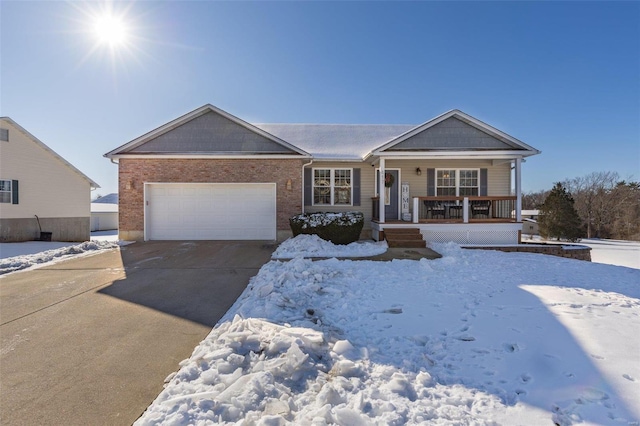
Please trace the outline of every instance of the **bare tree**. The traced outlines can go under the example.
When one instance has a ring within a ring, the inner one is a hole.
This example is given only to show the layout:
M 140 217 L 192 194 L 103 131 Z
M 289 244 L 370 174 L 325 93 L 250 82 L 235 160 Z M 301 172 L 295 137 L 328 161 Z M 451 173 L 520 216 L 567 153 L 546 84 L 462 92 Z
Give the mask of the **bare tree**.
M 564 185 L 573 196 L 575 201 L 575 207 L 585 224 L 587 233 L 587 238 L 596 237 L 606 237 L 607 229 L 613 221 L 611 213 L 612 206 L 611 193 L 619 181 L 619 175 L 615 172 L 594 172 L 585 176 L 571 179 L 564 182 Z
M 522 196 L 522 208 L 526 210 L 531 210 L 538 209 L 541 207 L 549 193 L 549 190 L 541 190 L 543 191 L 524 193 Z

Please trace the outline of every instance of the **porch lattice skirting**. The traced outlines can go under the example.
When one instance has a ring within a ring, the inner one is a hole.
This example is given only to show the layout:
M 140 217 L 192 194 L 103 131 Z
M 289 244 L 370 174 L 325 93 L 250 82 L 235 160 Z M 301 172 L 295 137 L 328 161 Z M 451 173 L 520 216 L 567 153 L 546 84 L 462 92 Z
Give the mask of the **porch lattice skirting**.
M 522 223 L 497 223 L 491 224 L 487 223 L 465 224 L 422 224 L 395 222 L 397 223 L 387 223 L 381 224 L 376 222 L 372 222 L 372 237 L 376 240 L 380 240 L 380 231 L 385 231 L 396 228 L 418 228 L 427 244 L 432 242 L 437 243 L 453 242 L 463 245 L 492 245 L 519 244 L 519 233 L 522 228 Z
M 504 244 L 506 243 L 511 244 L 517 243 L 518 239 L 518 230 L 477 230 L 423 230 L 422 233 L 425 240 L 429 242 L 443 243 L 451 241 L 460 244 L 476 244 L 481 245 Z

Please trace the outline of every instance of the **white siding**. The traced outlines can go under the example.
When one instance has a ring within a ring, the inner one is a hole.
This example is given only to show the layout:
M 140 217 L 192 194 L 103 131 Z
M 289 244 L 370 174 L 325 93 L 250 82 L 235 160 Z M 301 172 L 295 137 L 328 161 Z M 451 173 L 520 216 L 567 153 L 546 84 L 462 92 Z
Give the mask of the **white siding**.
M 55 218 L 74 217 L 90 217 L 90 183 L 78 173 L 70 168 L 51 153 L 10 123 L 4 120 L 0 120 L 1 126 L 9 130 L 9 142 L 0 141 L 0 180 L 19 180 L 19 204 L 0 203 L 0 218 L 33 218 L 35 214 L 41 217 Z

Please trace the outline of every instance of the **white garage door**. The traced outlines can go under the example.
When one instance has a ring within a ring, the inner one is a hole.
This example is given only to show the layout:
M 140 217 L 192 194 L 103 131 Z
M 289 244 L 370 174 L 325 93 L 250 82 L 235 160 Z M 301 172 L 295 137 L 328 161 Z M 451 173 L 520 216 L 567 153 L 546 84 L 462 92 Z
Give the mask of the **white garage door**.
M 238 183 L 216 184 L 180 183 L 154 183 L 145 185 L 145 228 L 147 240 L 276 240 L 276 183 Z

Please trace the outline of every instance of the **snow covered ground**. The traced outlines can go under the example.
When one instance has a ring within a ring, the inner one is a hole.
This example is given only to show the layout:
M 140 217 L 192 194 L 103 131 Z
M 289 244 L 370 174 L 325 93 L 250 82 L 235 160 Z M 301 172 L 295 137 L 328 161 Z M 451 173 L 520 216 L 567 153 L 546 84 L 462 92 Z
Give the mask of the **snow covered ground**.
M 313 261 L 299 257 L 287 262 L 275 260 L 265 264 L 232 308 L 180 368 L 137 424 L 202 424 L 227 423 L 274 425 L 289 424 L 393 425 L 426 423 L 431 424 L 640 424 L 640 269 L 586 262 L 536 254 L 465 250 L 452 243 L 431 246 L 444 257 L 436 260 L 378 262 L 329 259 Z M 321 257 L 321 250 L 298 243 L 296 250 Z
M 616 240 L 598 239 L 583 239 L 575 244 L 588 246 L 592 248 L 591 253 L 592 261 L 594 262 L 621 266 L 625 266 L 633 268 L 640 269 L 640 242 Z M 523 235 L 523 241 L 537 241 L 556 244 L 566 244 L 551 240 L 544 240 L 538 236 Z
M 127 244 L 127 242 L 118 242 L 117 235 L 117 231 L 102 231 L 91 234 L 91 241 L 82 243 L 70 242 L 59 242 L 31 241 L 16 243 L 0 243 L 0 275 L 30 268 L 40 267 L 62 261 L 74 257 L 94 253 L 99 250 L 114 248 L 120 245 Z
M 301 234 L 295 238 L 291 238 L 280 244 L 271 257 L 277 259 L 290 259 L 301 256 L 306 257 L 366 257 L 373 256 L 385 253 L 388 248 L 386 241 L 379 242 L 369 241 L 359 241 L 346 245 L 335 245 L 328 241 L 322 239 L 316 235 L 307 235 Z

